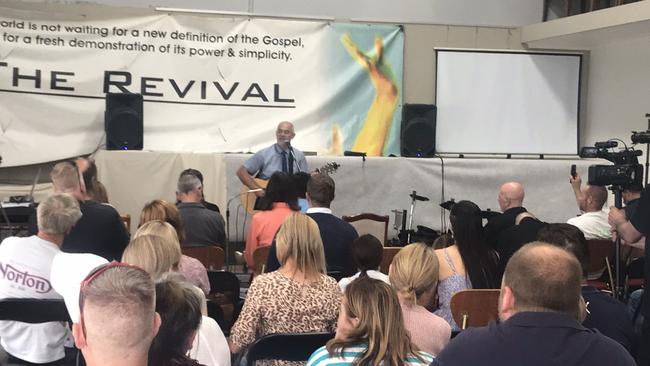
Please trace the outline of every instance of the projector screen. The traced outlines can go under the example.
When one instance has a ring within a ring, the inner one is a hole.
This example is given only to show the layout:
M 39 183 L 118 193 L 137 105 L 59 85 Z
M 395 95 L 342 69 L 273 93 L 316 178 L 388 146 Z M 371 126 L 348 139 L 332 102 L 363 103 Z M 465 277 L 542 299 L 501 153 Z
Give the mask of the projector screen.
M 436 49 L 436 102 L 437 108 L 436 151 L 441 153 L 514 154 L 578 154 L 578 122 L 581 55 L 498 51 L 452 50 Z

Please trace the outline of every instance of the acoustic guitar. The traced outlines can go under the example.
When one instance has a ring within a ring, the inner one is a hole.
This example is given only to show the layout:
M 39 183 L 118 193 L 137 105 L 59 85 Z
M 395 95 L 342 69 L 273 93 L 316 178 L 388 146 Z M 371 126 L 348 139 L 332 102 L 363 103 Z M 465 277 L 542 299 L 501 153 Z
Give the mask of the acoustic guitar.
M 257 195 L 253 192 L 247 192 L 250 190 L 248 186 L 243 186 L 240 190 L 240 197 L 242 206 L 251 214 L 256 213 L 255 206 L 257 199 Z M 327 175 L 335 173 L 340 166 L 340 164 L 333 162 L 329 162 L 313 172 L 314 173 L 327 174 Z M 258 178 L 254 178 L 254 182 L 265 190 L 268 184 L 268 180 Z

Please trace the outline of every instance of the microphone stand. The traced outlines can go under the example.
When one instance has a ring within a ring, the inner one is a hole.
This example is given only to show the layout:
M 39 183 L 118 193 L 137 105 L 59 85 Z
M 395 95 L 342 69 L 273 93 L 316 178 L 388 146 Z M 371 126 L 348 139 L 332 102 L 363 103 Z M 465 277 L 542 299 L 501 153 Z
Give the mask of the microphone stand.
M 240 192 L 228 199 L 226 209 L 226 254 L 225 258 L 227 271 L 231 271 L 230 254 L 230 203 L 234 200 L 240 197 L 243 194 Z M 252 193 L 257 192 L 263 189 L 253 189 L 246 192 L 247 193 Z
M 289 141 L 287 141 L 287 145 L 289 150 L 290 156 L 291 156 L 293 160 L 292 165 L 296 165 L 294 166 L 296 167 L 298 172 L 302 172 L 296 158 L 292 147 Z

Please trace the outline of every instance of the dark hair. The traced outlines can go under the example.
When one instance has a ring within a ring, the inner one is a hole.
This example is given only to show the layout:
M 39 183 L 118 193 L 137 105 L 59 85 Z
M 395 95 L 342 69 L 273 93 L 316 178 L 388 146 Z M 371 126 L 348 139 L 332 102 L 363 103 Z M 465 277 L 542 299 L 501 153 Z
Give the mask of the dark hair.
M 586 239 L 582 231 L 573 225 L 565 223 L 554 223 L 547 225 L 540 230 L 537 235 L 537 240 L 543 242 L 558 246 L 574 254 L 580 263 L 583 275 L 587 275 L 587 269 L 589 262 L 589 250 Z
M 383 246 L 379 239 L 370 234 L 365 234 L 355 239 L 351 244 L 351 255 L 354 263 L 358 270 L 362 271 L 376 270 L 381 264 L 383 257 Z
M 160 315 L 162 322 L 158 333 L 152 343 L 149 353 L 149 364 L 159 366 L 199 365 L 196 361 L 186 356 L 189 337 L 199 328 L 201 320 L 201 298 L 194 290 L 191 285 L 171 277 L 156 283 L 156 312 Z
M 277 202 L 282 202 L 287 203 L 292 210 L 297 211 L 300 209 L 297 202 L 297 198 L 295 186 L 292 176 L 287 173 L 281 172 L 276 172 L 271 176 L 266 189 L 265 194 L 261 200 L 260 210 L 265 211 L 271 210 L 273 208 L 273 204 Z
M 306 172 L 298 172 L 293 175 L 296 192 L 298 198 L 305 198 L 306 196 L 307 186 L 308 182 L 310 179 L 310 174 Z
M 450 221 L 452 226 L 454 238 L 467 273 L 474 289 L 490 288 L 498 288 L 500 280 L 498 277 L 497 260 L 497 256 L 495 252 L 488 247 L 482 223 L 481 210 L 476 204 L 470 201 L 465 200 L 455 203 L 450 212 Z
M 203 177 L 202 173 L 198 170 L 192 168 L 188 168 L 188 169 L 183 170 L 180 175 L 179 178 L 185 175 L 191 175 L 197 177 L 201 183 L 202 185 L 203 183 Z
M 320 207 L 330 207 L 330 203 L 334 200 L 335 196 L 335 183 L 331 177 L 325 174 L 316 174 L 312 176 L 307 184 L 307 192 L 309 193 L 310 199 Z
M 96 186 L 97 178 L 98 173 L 97 168 L 93 159 L 85 159 L 88 163 L 88 167 L 82 174 L 83 180 L 87 190 L 94 191 Z

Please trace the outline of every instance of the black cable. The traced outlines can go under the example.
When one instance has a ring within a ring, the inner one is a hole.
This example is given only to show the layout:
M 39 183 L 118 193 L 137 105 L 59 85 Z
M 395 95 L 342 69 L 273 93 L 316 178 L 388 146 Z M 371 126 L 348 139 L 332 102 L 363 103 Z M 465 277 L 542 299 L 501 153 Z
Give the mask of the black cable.
M 438 154 L 434 154 L 434 156 L 438 157 L 441 161 L 441 203 L 445 202 L 445 177 L 444 164 L 444 160 L 442 156 Z M 446 232 L 446 211 L 445 209 L 441 207 L 441 234 Z

